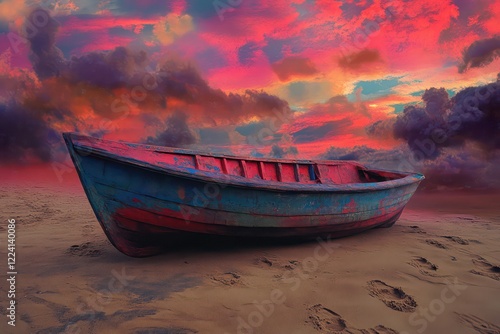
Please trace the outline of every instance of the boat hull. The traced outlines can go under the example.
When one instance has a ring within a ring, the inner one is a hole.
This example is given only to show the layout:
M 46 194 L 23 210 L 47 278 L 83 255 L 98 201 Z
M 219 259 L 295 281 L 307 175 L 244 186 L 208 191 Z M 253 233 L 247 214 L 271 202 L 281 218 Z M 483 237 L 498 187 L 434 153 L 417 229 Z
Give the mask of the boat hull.
M 380 189 L 375 187 L 368 191 L 287 191 L 246 187 L 225 183 L 223 179 L 212 182 L 172 174 L 167 170 L 159 171 L 110 159 L 97 154 L 78 152 L 72 144 L 71 137 L 64 136 L 82 184 L 96 216 L 109 240 L 118 250 L 127 255 L 137 257 L 150 256 L 161 252 L 172 243 L 193 235 L 212 235 L 233 237 L 290 238 L 342 237 L 377 227 L 389 227 L 398 219 L 404 207 L 415 191 L 419 181 L 391 188 Z

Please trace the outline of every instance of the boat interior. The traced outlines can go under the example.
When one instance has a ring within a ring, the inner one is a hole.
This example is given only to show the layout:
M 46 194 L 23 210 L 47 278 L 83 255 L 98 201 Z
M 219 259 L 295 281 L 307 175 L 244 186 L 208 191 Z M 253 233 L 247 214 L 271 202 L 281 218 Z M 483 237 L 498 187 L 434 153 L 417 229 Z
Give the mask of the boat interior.
M 272 181 L 292 183 L 315 184 L 315 183 L 330 184 L 367 183 L 392 180 L 404 177 L 405 175 L 383 171 L 378 171 L 370 170 L 355 162 L 349 161 L 327 161 L 323 162 L 268 159 L 248 158 L 239 158 L 210 156 L 194 154 L 181 154 L 177 153 L 161 152 L 161 159 L 163 163 L 171 164 L 175 166 L 193 168 L 202 171 L 218 173 L 268 181 Z
M 74 143 L 77 150 L 93 152 L 99 151 L 106 155 L 120 156 L 138 161 L 141 161 L 164 168 L 173 167 L 209 172 L 231 176 L 238 176 L 250 179 L 268 181 L 309 184 L 345 184 L 381 182 L 403 178 L 407 174 L 387 171 L 382 171 L 369 169 L 353 161 L 324 161 L 279 159 L 246 157 L 236 157 L 224 155 L 212 155 L 199 153 L 195 151 L 156 146 L 110 141 L 84 136 L 78 136 Z

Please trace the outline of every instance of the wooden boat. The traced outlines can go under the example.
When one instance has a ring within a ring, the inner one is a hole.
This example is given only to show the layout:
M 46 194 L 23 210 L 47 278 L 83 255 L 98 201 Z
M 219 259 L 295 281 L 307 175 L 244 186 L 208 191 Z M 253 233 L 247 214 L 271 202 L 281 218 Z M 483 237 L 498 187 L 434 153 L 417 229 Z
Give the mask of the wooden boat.
M 64 138 L 86 194 L 101 226 L 112 244 L 126 255 L 137 257 L 149 256 L 161 252 L 168 237 L 190 234 L 208 234 L 237 237 L 280 238 L 314 238 L 319 236 L 342 237 L 376 227 L 389 227 L 393 225 L 423 178 L 422 174 L 369 169 L 353 161 L 322 161 L 275 159 L 232 156 L 199 152 L 189 150 L 104 140 L 73 133 L 63 133 Z

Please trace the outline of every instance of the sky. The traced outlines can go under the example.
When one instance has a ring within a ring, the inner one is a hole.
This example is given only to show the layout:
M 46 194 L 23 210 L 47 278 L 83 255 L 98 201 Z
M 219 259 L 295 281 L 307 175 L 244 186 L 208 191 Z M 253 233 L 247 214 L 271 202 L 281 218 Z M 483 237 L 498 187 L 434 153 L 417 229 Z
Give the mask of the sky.
M 0 165 L 19 167 L 64 163 L 68 159 L 59 134 L 64 131 L 75 131 L 109 139 L 172 146 L 184 146 L 243 155 L 301 158 L 352 159 L 383 168 L 420 171 L 428 176 L 429 183 L 437 187 L 479 188 L 500 186 L 498 178 L 500 114 L 500 0 L 394 1 L 377 0 L 311 1 L 217 0 L 213 1 L 115 0 L 77 0 L 35 1 L 3 0 L 0 6 Z

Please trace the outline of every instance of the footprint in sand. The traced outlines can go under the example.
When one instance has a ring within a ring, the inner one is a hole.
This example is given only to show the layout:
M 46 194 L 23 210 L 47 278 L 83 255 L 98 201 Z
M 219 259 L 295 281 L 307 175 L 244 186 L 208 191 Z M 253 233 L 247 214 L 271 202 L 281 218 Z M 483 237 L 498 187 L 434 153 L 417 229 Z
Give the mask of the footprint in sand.
M 417 305 L 416 301 L 412 297 L 408 295 L 400 288 L 396 288 L 389 285 L 382 281 L 378 280 L 373 280 L 368 283 L 368 289 L 371 296 L 376 298 L 383 302 L 390 308 L 397 311 L 406 312 L 413 312 Z
M 318 304 L 309 308 L 309 319 L 307 322 L 313 325 L 316 330 L 322 333 L 335 334 L 352 334 L 357 333 L 362 334 L 367 333 L 390 334 L 398 334 L 398 332 L 390 328 L 388 328 L 382 325 L 377 325 L 376 327 L 368 329 L 359 329 L 349 326 L 345 320 L 338 314 L 320 304 Z
M 316 330 L 325 333 L 338 333 L 347 328 L 346 323 L 344 319 L 338 314 L 329 309 L 324 307 L 320 303 L 309 308 L 310 313 L 309 320 L 312 324 Z
M 404 228 L 403 232 L 406 233 L 413 233 L 426 234 L 426 232 L 418 226 L 416 225 L 413 225 L 409 226 L 404 226 Z
M 211 277 L 211 280 L 216 282 L 221 283 L 224 285 L 231 286 L 237 284 L 241 282 L 241 277 L 239 274 L 232 272 L 227 272 L 225 273 L 216 275 Z
M 469 241 L 460 237 L 456 236 L 442 236 L 442 238 L 445 238 L 459 244 L 464 245 L 469 245 Z
M 254 264 L 259 265 L 263 265 L 267 267 L 271 267 L 278 262 L 277 261 L 275 258 L 270 258 L 263 256 L 254 260 Z
M 430 261 L 423 257 L 414 257 L 409 263 L 409 264 L 418 269 L 421 274 L 428 276 L 436 276 L 435 272 L 434 274 L 433 272 L 437 271 L 438 267 L 438 266 L 430 262 Z
M 485 259 L 479 256 L 475 259 L 472 260 L 473 264 L 475 265 L 476 269 L 471 270 L 471 272 L 477 275 L 485 276 L 491 278 L 495 280 L 500 280 L 500 266 L 492 264 Z
M 447 249 L 448 247 L 442 243 L 436 240 L 432 239 L 426 239 L 425 242 L 430 245 L 432 245 L 439 248 L 443 249 Z
M 87 242 L 79 245 L 73 245 L 68 248 L 66 252 L 73 255 L 80 256 L 96 257 L 102 255 L 102 250 L 98 248 L 98 246 L 91 242 Z
M 496 334 L 500 333 L 500 327 L 499 327 L 480 318 L 476 316 L 472 315 L 463 314 L 455 312 L 458 316 L 461 321 L 465 323 L 471 327 L 476 331 L 479 333 L 484 334 Z

